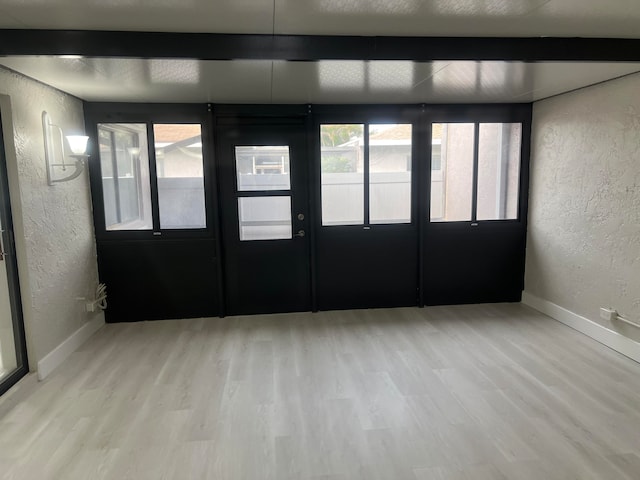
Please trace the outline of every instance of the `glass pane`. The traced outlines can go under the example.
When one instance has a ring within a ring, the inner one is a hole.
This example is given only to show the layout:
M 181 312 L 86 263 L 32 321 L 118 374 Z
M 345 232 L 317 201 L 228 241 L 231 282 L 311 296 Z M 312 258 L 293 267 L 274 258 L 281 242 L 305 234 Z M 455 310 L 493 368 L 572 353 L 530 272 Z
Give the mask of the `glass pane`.
M 520 154 L 522 130 L 520 123 L 488 123 L 479 125 L 478 180 L 477 220 L 518 219 L 518 211 Z
M 152 228 L 151 202 L 147 137 L 147 129 L 145 124 L 113 124 L 98 124 L 99 151 L 102 180 L 106 230 L 147 230 Z
M 321 185 L 322 207 L 322 225 L 351 225 L 364 224 L 364 124 L 332 124 L 321 126 Z
M 242 197 L 238 198 L 238 209 L 240 241 L 280 239 L 292 239 L 291 206 L 291 197 L 287 196 L 269 196 L 267 197 Z
M 15 371 L 18 366 L 18 359 L 15 345 L 13 319 L 9 286 L 10 276 L 7 270 L 7 262 L 3 260 L 0 264 L 0 381 Z M 9 245 L 8 236 L 2 224 L 2 216 L 0 213 L 0 234 L 2 238 L 3 245 Z M 3 191 L 0 191 L 0 198 L 5 198 Z
M 286 190 L 290 190 L 290 162 L 288 146 L 235 146 L 237 181 L 237 191 L 245 191 Z
M 370 183 L 370 223 L 374 224 L 389 223 L 411 223 L 411 174 L 412 152 L 412 124 L 378 124 L 369 126 L 369 161 Z
M 165 229 L 183 229 L 206 228 L 203 164 L 201 129 L 201 124 L 154 124 L 154 134 L 160 220 L 160 228 Z
M 431 183 L 431 210 L 430 215 L 431 221 L 437 222 L 452 221 L 470 221 L 472 217 L 474 128 L 473 123 L 432 124 L 432 160 Z

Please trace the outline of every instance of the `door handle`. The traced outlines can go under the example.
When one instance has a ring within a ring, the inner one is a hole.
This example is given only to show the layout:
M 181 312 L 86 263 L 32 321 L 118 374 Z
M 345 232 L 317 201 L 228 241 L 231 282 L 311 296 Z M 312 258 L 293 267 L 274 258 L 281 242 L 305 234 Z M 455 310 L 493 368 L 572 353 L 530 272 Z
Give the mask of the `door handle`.
M 293 235 L 296 237 L 305 237 L 305 231 L 301 229 L 302 230 L 300 230 L 296 233 Z

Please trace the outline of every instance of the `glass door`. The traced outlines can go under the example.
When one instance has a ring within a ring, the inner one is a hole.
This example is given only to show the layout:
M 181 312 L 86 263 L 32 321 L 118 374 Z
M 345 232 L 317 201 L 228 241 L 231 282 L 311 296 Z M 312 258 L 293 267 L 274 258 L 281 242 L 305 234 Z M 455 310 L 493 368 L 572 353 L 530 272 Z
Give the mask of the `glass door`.
M 0 128 L 0 395 L 26 374 L 28 370 L 24 340 L 24 332 L 18 282 L 13 233 L 9 196 L 5 154 L 2 133 Z

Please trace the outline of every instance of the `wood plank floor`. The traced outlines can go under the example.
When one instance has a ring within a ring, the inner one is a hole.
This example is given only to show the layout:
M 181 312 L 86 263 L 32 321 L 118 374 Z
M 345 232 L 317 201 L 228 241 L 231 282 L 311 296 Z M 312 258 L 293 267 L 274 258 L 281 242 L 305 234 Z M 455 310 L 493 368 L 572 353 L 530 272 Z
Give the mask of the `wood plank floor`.
M 0 417 L 0 479 L 94 479 L 339 480 L 466 479 L 481 480 L 640 479 L 640 365 L 590 339 L 519 304 L 368 310 L 153 322 L 107 325 L 24 400 Z

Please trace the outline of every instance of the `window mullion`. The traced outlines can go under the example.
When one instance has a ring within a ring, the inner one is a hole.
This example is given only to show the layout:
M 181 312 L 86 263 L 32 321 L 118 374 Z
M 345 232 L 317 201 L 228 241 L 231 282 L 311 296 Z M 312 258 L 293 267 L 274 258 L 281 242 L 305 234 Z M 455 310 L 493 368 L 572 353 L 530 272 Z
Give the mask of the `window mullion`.
M 472 199 L 472 222 L 477 222 L 478 190 L 478 173 L 479 151 L 479 123 L 474 123 L 474 128 L 473 161 Z
M 158 191 L 157 166 L 156 163 L 155 140 L 153 124 L 152 122 L 148 122 L 147 127 L 147 138 L 149 166 L 151 197 L 152 220 L 153 224 L 153 232 L 160 232 L 159 196 Z
M 364 128 L 364 139 L 363 168 L 364 176 L 363 180 L 364 198 L 364 226 L 370 226 L 370 179 L 369 156 L 369 123 L 365 123 Z

